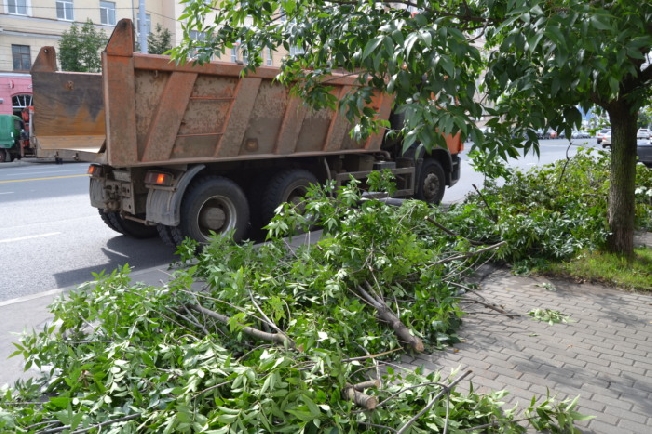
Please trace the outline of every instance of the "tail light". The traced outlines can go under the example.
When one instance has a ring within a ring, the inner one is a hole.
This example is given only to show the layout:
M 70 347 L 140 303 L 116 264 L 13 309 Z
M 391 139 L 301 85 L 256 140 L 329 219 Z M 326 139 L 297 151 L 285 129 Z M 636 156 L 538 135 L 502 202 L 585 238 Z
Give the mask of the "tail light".
M 147 171 L 145 178 L 145 183 L 151 185 L 168 186 L 172 186 L 174 183 L 174 175 L 170 173 L 166 172 L 158 171 Z

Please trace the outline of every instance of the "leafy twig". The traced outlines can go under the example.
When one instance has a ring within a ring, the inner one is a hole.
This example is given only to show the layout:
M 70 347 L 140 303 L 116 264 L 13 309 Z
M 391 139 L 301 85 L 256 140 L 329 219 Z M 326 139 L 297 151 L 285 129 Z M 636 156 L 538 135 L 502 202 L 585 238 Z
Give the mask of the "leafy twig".
M 490 216 L 494 222 L 495 223 L 499 222 L 497 217 L 484 196 L 480 190 L 479 190 L 475 184 L 472 184 L 473 187 L 478 195 L 483 201 L 487 207 L 488 213 L 489 211 Z
M 412 424 L 432 408 L 439 398 L 446 394 L 448 394 L 452 388 L 453 388 L 466 377 L 472 373 L 472 370 L 467 370 L 458 378 L 446 386 L 444 386 L 440 392 L 432 398 L 431 402 L 427 405 L 416 415 L 408 421 L 397 432 L 397 434 L 402 434 L 406 432 Z
M 498 243 L 481 249 L 451 257 L 435 262 L 435 264 L 442 264 L 452 262 L 458 260 L 465 259 L 487 251 L 494 250 L 506 244 L 505 240 Z
M 450 230 L 438 222 L 433 219 L 429 216 L 428 215 L 425 219 L 425 220 L 432 224 L 447 234 L 454 237 L 461 237 L 460 235 Z M 462 237 L 467 240 L 473 245 L 477 246 L 484 245 L 485 243 L 467 238 L 468 237 Z
M 81 429 L 79 430 L 71 431 L 70 434 L 83 434 L 102 427 L 114 424 L 114 423 L 127 421 L 137 419 L 141 417 L 141 414 L 133 414 L 121 418 L 108 420 L 94 425 L 88 428 Z M 69 425 L 64 425 L 64 426 L 51 429 L 44 430 L 39 432 L 39 434 L 53 434 L 68 430 L 72 427 Z

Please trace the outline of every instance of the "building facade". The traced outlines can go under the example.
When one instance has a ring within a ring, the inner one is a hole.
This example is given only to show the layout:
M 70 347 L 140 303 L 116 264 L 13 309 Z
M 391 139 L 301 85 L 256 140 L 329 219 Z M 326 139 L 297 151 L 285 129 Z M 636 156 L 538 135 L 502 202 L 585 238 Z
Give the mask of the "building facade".
M 20 114 L 23 108 L 31 105 L 31 78 L 28 72 L 41 47 L 50 46 L 58 47 L 58 42 L 64 32 L 74 23 L 81 25 L 90 19 L 98 29 L 104 30 L 107 36 L 111 34 L 115 25 L 120 19 L 129 18 L 138 24 L 139 0 L 0 0 L 0 114 Z M 181 11 L 175 0 L 146 0 L 145 5 L 147 23 L 150 29 L 155 29 L 157 24 L 170 31 L 176 42 L 176 30 L 180 29 L 175 18 Z

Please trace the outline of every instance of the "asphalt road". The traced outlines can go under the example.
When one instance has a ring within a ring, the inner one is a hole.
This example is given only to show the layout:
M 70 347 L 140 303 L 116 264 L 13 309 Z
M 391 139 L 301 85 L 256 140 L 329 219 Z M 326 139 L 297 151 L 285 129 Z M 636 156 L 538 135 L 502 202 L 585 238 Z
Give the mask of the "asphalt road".
M 165 245 L 158 237 L 145 240 L 138 240 L 123 236 L 109 229 L 102 221 L 96 209 L 90 206 L 88 195 L 87 163 L 65 163 L 61 165 L 35 160 L 0 164 L 0 302 L 53 289 L 74 286 L 94 278 L 92 274 L 111 270 L 128 263 L 136 270 L 175 262 L 174 250 Z
M 158 238 L 140 240 L 120 235 L 107 227 L 102 221 L 96 209 L 90 206 L 88 195 L 87 163 L 66 162 L 62 165 L 32 159 L 0 164 L 0 302 L 57 288 L 71 287 L 93 279 L 93 273 L 108 272 L 127 263 L 136 270 L 169 264 L 177 259 L 173 251 Z M 541 158 L 531 155 L 512 162 L 515 167 L 525 168 L 539 164 L 545 164 L 575 153 L 578 143 L 570 146 L 567 140 L 549 140 L 541 142 Z M 462 178 L 459 183 L 446 190 L 444 203 L 460 202 L 468 192 L 473 191 L 473 184 L 482 187 L 483 176 L 473 171 L 465 153 L 462 158 Z M 595 139 L 580 141 L 595 147 Z M 471 144 L 466 144 L 466 149 L 470 150 Z

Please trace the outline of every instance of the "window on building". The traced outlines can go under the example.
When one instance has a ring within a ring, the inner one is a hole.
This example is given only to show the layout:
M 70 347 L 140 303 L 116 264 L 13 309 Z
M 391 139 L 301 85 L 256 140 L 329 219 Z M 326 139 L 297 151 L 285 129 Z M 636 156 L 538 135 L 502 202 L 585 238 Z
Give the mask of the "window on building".
M 8 13 L 13 14 L 27 15 L 27 0 L 7 0 Z
M 290 55 L 293 56 L 298 56 L 305 53 L 305 50 L 302 48 L 298 46 L 291 46 L 290 49 Z
M 231 61 L 235 63 L 244 64 L 248 64 L 248 55 L 246 50 L 243 50 L 239 40 L 231 50 Z
M 273 65 L 273 59 L 272 52 L 271 48 L 267 48 L 267 55 L 266 64 L 270 66 Z
M 13 67 L 13 71 L 29 71 L 31 64 L 30 51 L 30 47 L 26 45 L 12 45 Z
M 74 20 L 73 7 L 73 0 L 56 0 L 56 8 L 57 18 L 63 20 L 72 21 Z
M 104 1 L 100 1 L 100 20 L 101 24 L 108 25 L 116 25 L 116 9 L 115 2 Z
M 207 33 L 194 30 L 190 30 L 189 35 L 192 40 L 202 41 L 206 40 L 206 34 Z
M 206 39 L 206 34 L 207 33 L 194 30 L 190 30 L 189 32 L 189 36 L 191 40 L 196 41 L 205 41 Z M 192 58 L 196 57 L 198 53 L 197 49 L 192 49 L 189 53 L 189 57 Z
M 17 94 L 12 97 L 12 102 L 14 109 L 14 111 L 23 109 L 33 105 L 32 100 L 32 95 L 30 94 Z

